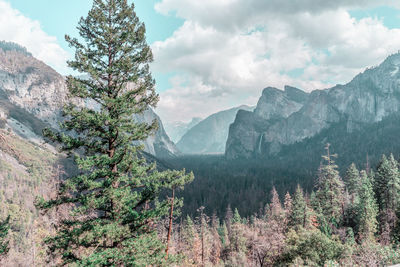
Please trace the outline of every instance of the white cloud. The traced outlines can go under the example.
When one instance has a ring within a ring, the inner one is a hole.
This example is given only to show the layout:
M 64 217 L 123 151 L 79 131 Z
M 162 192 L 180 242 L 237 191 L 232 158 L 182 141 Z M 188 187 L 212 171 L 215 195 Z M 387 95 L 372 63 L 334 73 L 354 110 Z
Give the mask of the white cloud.
M 65 61 L 69 58 L 69 54 L 57 43 L 56 37 L 50 36 L 42 30 L 39 22 L 26 17 L 17 10 L 12 8 L 10 4 L 4 0 L 0 0 L 0 40 L 15 42 L 27 48 L 33 55 L 35 57 L 41 60 L 63 74 L 69 72 Z
M 295 16 L 302 13 L 319 14 L 322 12 L 337 10 L 343 8 L 363 8 L 382 5 L 390 5 L 396 7 L 400 7 L 400 2 L 397 0 L 337 0 L 333 1 L 321 0 L 270 0 L 266 1 L 254 0 L 205 0 L 201 1 L 195 0 L 163 0 L 155 5 L 155 9 L 163 15 L 173 14 L 184 19 L 196 21 L 204 25 L 211 25 L 219 29 L 231 30 L 235 29 L 239 30 L 244 27 L 250 27 L 266 17 L 279 17 L 288 15 Z
M 153 44 L 155 59 L 153 70 L 166 73 L 177 72 L 170 89 L 162 93 L 158 110 L 164 121 L 187 120 L 195 116 L 205 116 L 222 109 L 242 104 L 254 104 L 264 87 L 273 86 L 280 88 L 287 84 L 309 90 L 325 88 L 335 84 L 347 82 L 354 76 L 368 66 L 376 65 L 390 54 L 400 49 L 400 29 L 387 29 L 381 20 L 375 18 L 355 19 L 350 16 L 347 8 L 368 7 L 385 3 L 399 8 L 399 1 L 353 0 L 326 1 L 322 0 L 296 0 L 292 1 L 272 0 L 268 1 L 250 0 L 203 0 L 163 0 L 154 7 L 162 14 L 172 14 L 185 19 L 185 23 L 167 40 Z M 302 70 L 298 76 L 289 75 L 290 71 Z

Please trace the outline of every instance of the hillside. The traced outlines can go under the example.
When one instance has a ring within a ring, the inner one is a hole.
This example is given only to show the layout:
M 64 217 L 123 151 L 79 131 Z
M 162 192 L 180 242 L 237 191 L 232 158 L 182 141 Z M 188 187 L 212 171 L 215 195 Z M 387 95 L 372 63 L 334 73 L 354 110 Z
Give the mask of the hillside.
M 42 195 L 49 197 L 54 193 L 55 183 L 62 173 L 63 169 L 62 165 L 62 161 L 50 148 L 27 141 L 15 134 L 8 124 L 3 121 L 0 131 L 0 181 L 2 188 L 0 191 L 0 218 L 4 220 L 7 215 L 10 215 L 11 228 L 10 233 L 10 252 L 4 264 L 6 266 L 41 266 L 45 263 L 44 248 L 39 240 L 49 231 L 51 222 L 50 218 L 54 220 L 55 216 L 40 216 L 33 202 L 37 196 Z
M 64 105 L 67 101 L 67 90 L 65 80 L 60 74 L 42 62 L 34 58 L 25 48 L 13 43 L 2 42 L 0 45 L 0 100 L 4 109 L 6 109 L 9 116 L 23 127 L 30 129 L 37 135 L 35 139 L 41 136 L 41 128 L 48 126 L 58 128 L 59 123 L 62 119 L 61 112 Z M 179 153 L 174 143 L 170 140 L 163 127 L 162 122 L 158 116 L 150 109 L 141 115 L 135 117 L 136 120 L 150 122 L 156 119 L 160 126 L 154 137 L 148 139 L 143 143 L 147 152 L 159 157 L 170 157 Z M 78 103 L 77 104 L 82 105 L 85 103 Z M 22 137 L 28 137 L 26 134 Z

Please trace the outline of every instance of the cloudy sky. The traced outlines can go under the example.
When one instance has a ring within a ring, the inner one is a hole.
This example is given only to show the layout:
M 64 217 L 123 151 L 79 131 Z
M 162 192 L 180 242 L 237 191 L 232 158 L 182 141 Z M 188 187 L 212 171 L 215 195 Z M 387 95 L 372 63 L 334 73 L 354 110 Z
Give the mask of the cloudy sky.
M 307 91 L 326 88 L 339 83 L 345 83 L 367 67 L 377 65 L 387 56 L 400 50 L 400 0 L 394 0 L 209 0 L 135 0 L 138 17 L 146 23 L 148 42 L 152 45 L 155 61 L 151 66 L 161 98 L 156 110 L 165 122 L 187 121 L 194 117 L 205 117 L 217 111 L 244 104 L 255 105 L 264 87 L 271 86 L 282 88 L 286 84 L 298 87 Z M 36 56 L 63 74 L 70 73 L 64 62 L 74 54 L 63 39 L 64 34 L 77 35 L 75 28 L 80 17 L 86 15 L 91 5 L 91 0 L 0 0 L 0 40 L 13 41 L 25 46 Z

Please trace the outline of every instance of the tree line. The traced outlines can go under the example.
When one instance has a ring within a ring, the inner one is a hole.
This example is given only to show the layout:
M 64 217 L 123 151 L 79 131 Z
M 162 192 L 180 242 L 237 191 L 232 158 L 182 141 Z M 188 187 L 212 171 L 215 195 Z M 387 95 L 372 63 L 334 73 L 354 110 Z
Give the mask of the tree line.
M 266 205 L 264 210 L 247 217 L 241 217 L 237 209 L 233 212 L 229 205 L 224 218 L 218 218 L 215 214 L 210 217 L 204 213 L 204 208 L 200 208 L 194 217 L 188 216 L 174 225 L 173 252 L 184 256 L 182 266 L 383 266 L 400 262 L 400 219 L 400 204 L 398 200 L 400 192 L 400 179 L 399 164 L 392 155 L 388 156 L 383 155 L 378 167 L 374 170 L 368 168 L 360 171 L 351 163 L 342 180 L 334 160 L 336 156 L 330 154 L 329 144 L 327 146 L 323 161 L 319 168 L 314 190 L 307 194 L 298 184 L 294 194 L 286 193 L 282 199 L 274 188 L 272 189 L 270 203 Z M 165 227 L 160 226 L 159 232 L 163 233 Z

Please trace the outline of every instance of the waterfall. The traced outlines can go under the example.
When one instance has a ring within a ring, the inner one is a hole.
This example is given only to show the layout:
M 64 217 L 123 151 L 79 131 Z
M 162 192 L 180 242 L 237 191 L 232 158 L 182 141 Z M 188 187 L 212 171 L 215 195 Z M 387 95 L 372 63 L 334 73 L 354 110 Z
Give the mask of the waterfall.
M 258 149 L 258 153 L 261 154 L 262 153 L 261 148 L 263 138 L 264 134 L 265 133 L 262 133 L 259 140 Z

